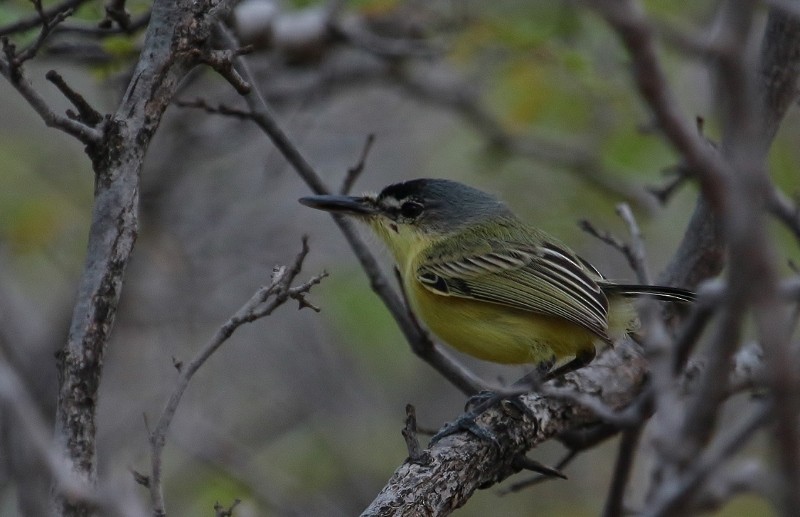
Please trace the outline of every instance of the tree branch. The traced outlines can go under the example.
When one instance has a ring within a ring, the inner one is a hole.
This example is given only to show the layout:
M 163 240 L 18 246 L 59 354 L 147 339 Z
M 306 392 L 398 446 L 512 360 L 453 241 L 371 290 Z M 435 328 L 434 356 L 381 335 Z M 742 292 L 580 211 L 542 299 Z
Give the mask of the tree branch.
M 181 366 L 177 385 L 167 402 L 155 427 L 150 434 L 149 438 L 151 446 L 151 475 L 147 482 L 150 492 L 154 516 L 166 516 L 163 492 L 162 473 L 162 454 L 168 432 L 183 395 L 195 373 L 232 335 L 240 326 L 270 315 L 273 311 L 291 299 L 297 300 L 301 307 L 314 307 L 305 300 L 305 295 L 313 286 L 318 284 L 327 274 L 323 273 L 298 286 L 290 287 L 301 270 L 303 262 L 308 252 L 307 241 L 304 237 L 301 251 L 297 256 L 291 266 L 281 266 L 274 269 L 270 284 L 259 289 L 214 335 L 192 359 L 189 363 Z
M 6 57 L 5 59 L 0 58 L 0 72 L 33 108 L 39 115 L 48 127 L 53 127 L 61 130 L 75 137 L 88 146 L 98 146 L 102 140 L 103 136 L 101 131 L 82 122 L 58 115 L 53 112 L 42 97 L 37 93 L 29 81 L 25 78 L 21 65 L 15 62 L 16 58 L 16 53 L 12 44 L 3 37 L 2 44 L 2 49 Z
M 464 433 L 447 436 L 422 452 L 432 460 L 424 464 L 407 461 L 399 467 L 375 499 L 361 515 L 370 517 L 404 515 L 446 515 L 464 504 L 475 490 L 488 487 L 517 472 L 519 468 L 514 466 L 514 459 L 539 444 L 576 427 L 597 422 L 597 415 L 582 405 L 564 399 L 533 394 L 527 394 L 520 397 L 527 410 L 521 414 L 504 412 L 501 408 L 490 409 L 478 417 L 477 423 L 497 438 L 495 443 Z M 606 352 L 590 365 L 549 384 L 561 382 L 576 392 L 593 394 L 598 404 L 616 410 L 623 409 L 633 400 L 646 373 L 646 362 L 630 342 L 623 342 L 612 351 Z
M 138 232 L 139 179 L 144 157 L 163 114 L 185 74 L 199 62 L 193 49 L 209 47 L 211 27 L 230 5 L 229 1 L 156 0 L 140 56 L 120 105 L 105 125 L 99 145 L 93 132 L 88 150 L 96 176 L 93 208 L 86 261 L 79 285 L 66 345 L 58 354 L 59 389 L 56 416 L 56 439 L 71 469 L 88 484 L 94 484 L 97 478 L 96 421 L 97 399 L 105 351 L 112 331 L 121 294 L 124 276 Z M 56 513 L 66 516 L 83 516 L 89 512 L 84 505 L 70 501 L 62 494 L 54 493 Z

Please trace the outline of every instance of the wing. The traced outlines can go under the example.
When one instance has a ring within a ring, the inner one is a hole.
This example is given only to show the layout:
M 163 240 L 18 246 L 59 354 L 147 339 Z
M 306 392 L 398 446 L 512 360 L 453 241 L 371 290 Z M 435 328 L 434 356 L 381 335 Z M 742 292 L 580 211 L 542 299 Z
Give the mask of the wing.
M 596 281 L 603 278 L 581 259 L 565 248 L 547 241 L 539 244 L 483 241 L 467 248 L 477 250 L 468 255 L 451 251 L 453 246 L 433 246 L 416 271 L 416 279 L 429 290 L 440 295 L 467 298 L 504 305 L 532 312 L 566 319 L 591 331 L 606 341 L 610 341 L 607 334 L 608 300 Z

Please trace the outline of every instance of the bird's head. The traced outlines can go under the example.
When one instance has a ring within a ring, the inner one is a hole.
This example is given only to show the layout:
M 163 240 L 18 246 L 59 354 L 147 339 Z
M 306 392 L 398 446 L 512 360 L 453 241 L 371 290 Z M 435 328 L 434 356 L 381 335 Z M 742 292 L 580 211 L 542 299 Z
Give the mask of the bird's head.
M 411 253 L 415 253 L 437 240 L 458 234 L 462 230 L 495 220 L 513 217 L 511 211 L 501 202 L 489 194 L 455 181 L 439 179 L 416 179 L 386 186 L 379 194 L 367 194 L 360 196 L 322 195 L 305 197 L 298 200 L 304 205 L 326 211 L 353 216 L 366 222 L 382 239 L 390 249 L 400 264 Z

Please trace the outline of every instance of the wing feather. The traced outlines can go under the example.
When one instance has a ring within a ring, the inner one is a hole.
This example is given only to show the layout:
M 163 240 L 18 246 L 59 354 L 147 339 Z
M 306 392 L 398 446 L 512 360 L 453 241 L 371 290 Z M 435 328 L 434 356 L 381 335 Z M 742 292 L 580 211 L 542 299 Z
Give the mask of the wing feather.
M 429 290 L 440 295 L 455 296 L 504 305 L 536 313 L 563 318 L 584 327 L 605 340 L 609 340 L 607 332 L 608 302 L 598 283 L 602 278 L 581 259 L 566 249 L 550 242 L 540 243 L 488 242 L 484 240 L 475 246 L 462 242 L 460 247 L 478 250 L 471 254 L 453 253 L 450 246 L 432 247 L 416 271 L 416 278 Z

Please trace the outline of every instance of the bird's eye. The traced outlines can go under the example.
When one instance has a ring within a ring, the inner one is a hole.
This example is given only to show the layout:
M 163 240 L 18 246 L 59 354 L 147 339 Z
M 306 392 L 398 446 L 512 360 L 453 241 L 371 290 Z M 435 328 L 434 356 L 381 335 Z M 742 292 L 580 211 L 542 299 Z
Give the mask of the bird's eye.
M 417 217 L 422 213 L 423 209 L 423 205 L 417 202 L 409 201 L 402 204 L 400 208 L 400 213 L 402 217 L 409 219 L 413 219 Z

